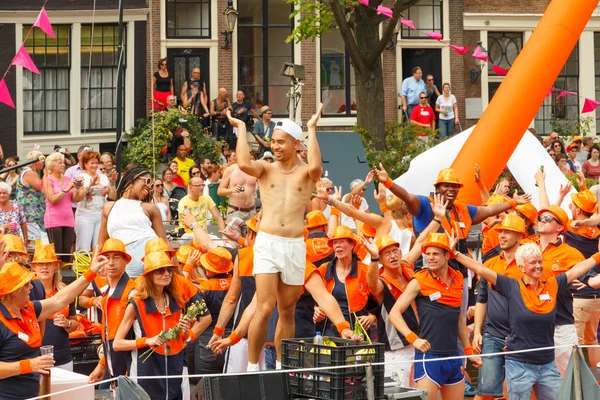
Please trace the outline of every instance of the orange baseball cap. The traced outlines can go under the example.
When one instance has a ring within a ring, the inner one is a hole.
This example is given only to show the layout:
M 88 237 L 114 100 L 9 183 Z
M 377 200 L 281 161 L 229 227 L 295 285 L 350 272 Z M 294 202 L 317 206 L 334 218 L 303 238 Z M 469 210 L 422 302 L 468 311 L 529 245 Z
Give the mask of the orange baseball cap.
M 375 243 L 377 247 L 380 254 L 385 249 L 392 246 L 400 246 L 400 244 L 389 236 L 390 235 L 385 235 L 378 237 L 375 241 Z
M 581 142 L 583 141 L 583 137 L 581 136 L 574 136 L 572 141 L 575 142 L 579 141 Z
M 357 221 L 356 226 L 357 226 L 357 230 L 364 236 L 370 238 L 375 238 L 376 234 L 376 228 L 365 223 L 361 221 Z
M 128 263 L 131 261 L 132 257 L 126 252 L 126 248 L 124 244 L 120 239 L 114 238 L 109 238 L 104 242 L 100 255 L 104 255 L 105 253 L 114 252 L 119 252 L 124 256 Z
M 15 292 L 28 283 L 35 277 L 35 273 L 29 270 L 15 262 L 9 262 L 4 264 L 4 265 L 0 271 L 0 296 L 4 296 L 11 293 Z
M 437 186 L 438 184 L 445 183 L 458 184 L 461 189 L 464 185 L 463 184 L 459 182 L 458 178 L 454 169 L 450 168 L 446 168 L 441 170 L 438 174 L 437 180 L 434 186 Z
M 29 255 L 27 251 L 25 250 L 23 240 L 19 236 L 12 234 L 6 234 L 1 236 L 0 237 L 0 241 L 3 241 L 6 245 L 6 250 L 12 253 L 17 253 L 25 255 Z
M 444 233 L 429 233 L 428 237 L 426 242 L 422 244 L 421 249 L 422 252 L 425 253 L 428 247 L 438 247 L 448 251 L 451 259 L 455 257 L 453 250 L 450 247 L 448 234 Z
M 352 241 L 355 247 L 358 243 L 358 241 L 356 237 L 356 236 L 349 227 L 341 225 L 343 226 L 341 226 L 336 227 L 333 236 L 328 240 L 328 244 L 331 248 L 333 245 L 333 241 L 339 239 L 348 239 Z
M 542 213 L 547 212 L 549 212 L 554 215 L 561 225 L 566 229 L 567 229 L 569 219 L 567 213 L 560 207 L 556 205 L 550 205 L 547 209 L 542 209 L 538 212 L 538 216 L 542 215 Z
M 166 253 L 170 258 L 176 255 L 175 251 L 170 249 L 164 239 L 160 238 L 155 238 L 149 240 L 145 245 L 145 254 L 152 252 L 158 251 L 162 251 Z M 144 260 L 144 256 L 141 260 L 143 262 Z
M 538 221 L 537 220 L 538 211 L 534 205 L 530 202 L 521 205 L 517 205 L 515 209 L 517 211 L 527 218 L 528 220 L 534 224 Z
M 309 212 L 306 216 L 306 228 L 308 229 L 312 229 L 326 225 L 328 225 L 328 221 L 321 210 L 316 210 Z
M 158 269 L 162 268 L 171 267 L 175 267 L 172 262 L 170 257 L 163 251 L 153 251 L 146 254 L 144 258 L 144 273 L 141 275 L 146 275 L 151 272 Z
M 525 222 L 522 218 L 517 215 L 511 214 L 505 216 L 502 221 L 500 225 L 495 228 L 498 230 L 506 230 L 516 232 L 525 236 L 527 235 L 526 231 Z
M 217 247 L 204 254 L 200 257 L 200 261 L 202 265 L 206 270 L 211 271 L 218 274 L 229 273 L 233 267 L 231 254 L 228 250 L 223 247 Z
M 178 249 L 176 253 L 176 257 L 179 263 L 184 264 L 186 263 L 188 258 L 191 252 L 192 253 L 196 249 L 190 245 L 183 245 L 178 248 Z
M 57 258 L 55 250 L 54 244 L 48 244 L 46 245 L 38 245 L 35 249 L 34 255 L 32 261 L 31 259 L 31 264 L 48 263 L 52 263 L 62 261 Z
M 574 205 L 586 212 L 592 214 L 597 212 L 598 208 L 598 201 L 594 193 L 587 189 L 577 193 L 571 194 L 571 199 Z

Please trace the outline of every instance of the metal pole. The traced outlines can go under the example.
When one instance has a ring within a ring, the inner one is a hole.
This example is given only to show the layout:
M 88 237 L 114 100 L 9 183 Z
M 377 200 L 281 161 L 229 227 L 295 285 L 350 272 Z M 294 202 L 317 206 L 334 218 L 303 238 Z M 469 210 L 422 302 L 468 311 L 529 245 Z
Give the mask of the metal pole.
M 122 69 L 123 63 L 122 55 L 123 47 L 123 33 L 124 29 L 123 22 L 123 4 L 124 0 L 119 0 L 119 23 L 118 46 L 117 86 L 116 92 L 117 90 L 116 110 L 117 114 L 116 119 L 116 142 L 117 144 L 115 152 L 116 160 L 116 169 L 120 180 L 120 176 L 122 164 L 122 145 L 121 141 L 122 137 L 123 113 L 123 73 Z
M 8 167 L 4 169 L 0 170 L 0 174 L 24 167 L 25 166 L 35 163 L 39 161 L 43 161 L 45 160 L 45 156 L 41 156 L 37 159 L 30 160 L 18 165 L 16 165 L 12 167 Z
M 365 368 L 366 372 L 366 380 L 367 396 L 367 400 L 375 400 L 375 393 L 373 369 L 371 365 L 367 365 Z
M 295 121 L 295 91 L 294 78 L 291 78 L 290 89 L 290 91 L 288 95 L 289 97 L 289 119 L 293 121 Z

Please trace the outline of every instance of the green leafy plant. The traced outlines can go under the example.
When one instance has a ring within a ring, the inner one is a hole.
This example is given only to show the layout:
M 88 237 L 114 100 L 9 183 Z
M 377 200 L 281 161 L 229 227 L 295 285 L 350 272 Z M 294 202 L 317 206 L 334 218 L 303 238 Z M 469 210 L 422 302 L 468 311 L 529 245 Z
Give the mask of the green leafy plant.
M 553 115 L 550 120 L 550 124 L 553 131 L 559 133 L 559 136 L 585 136 L 590 134 L 592 127 L 593 121 L 594 121 L 593 117 L 582 117 L 575 119 L 558 119 Z
M 163 156 L 162 149 L 170 144 L 171 140 L 169 132 L 174 133 L 180 126 L 184 126 L 190 134 L 192 152 L 191 158 L 197 162 L 203 158 L 217 159 L 219 154 L 218 149 L 223 144 L 209 135 L 208 129 L 203 128 L 197 117 L 183 114 L 179 109 L 154 113 L 154 132 L 152 121 L 145 119 L 138 120 L 134 128 L 126 134 L 127 144 L 123 153 L 124 164 L 132 163 L 143 167 L 151 171 L 157 171 Z M 187 122 L 179 122 L 182 118 Z

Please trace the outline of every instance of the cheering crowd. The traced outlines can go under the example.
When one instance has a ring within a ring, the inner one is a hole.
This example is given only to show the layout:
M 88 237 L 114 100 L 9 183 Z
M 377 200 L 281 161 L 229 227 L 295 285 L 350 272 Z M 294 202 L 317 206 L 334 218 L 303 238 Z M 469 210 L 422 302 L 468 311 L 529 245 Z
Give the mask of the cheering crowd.
M 354 180 L 347 195 L 322 175 L 321 156 L 316 136 L 320 110 L 308 121 L 308 139 L 304 144 L 302 128 L 289 120 L 278 121 L 271 133 L 268 157 L 255 160 L 246 141 L 237 141 L 236 155 L 217 180 L 210 159 L 195 167 L 185 161 L 184 148 L 174 171 L 167 167 L 159 180 L 143 168 L 132 166 L 119 179 L 109 170 L 95 174 L 101 156 L 90 149 L 81 149 L 78 165 L 87 174 L 69 180 L 60 151 L 31 165 L 16 182 L 44 193 L 46 209 L 37 219 L 23 215 L 1 227 L 0 251 L 0 394 L 14 400 L 37 396 L 40 377 L 54 367 L 73 369 L 68 336 L 77 328 L 75 298 L 81 306 L 93 308 L 102 327 L 103 356 L 88 380 L 92 383 L 119 376 L 166 376 L 162 379 L 137 381 L 153 399 L 190 399 L 190 387 L 199 380 L 165 377 L 188 374 L 231 373 L 281 368 L 281 340 L 287 338 L 313 338 L 317 332 L 359 341 L 353 327 L 359 323 L 374 341 L 385 344 L 385 374 L 402 386 L 422 388 L 434 400 L 439 392 L 444 399 L 462 399 L 465 391 L 464 355 L 479 371 L 477 399 L 530 399 L 557 399 L 573 344 L 597 344 L 600 292 L 598 234 L 598 200 L 580 176 L 579 191 L 568 198 L 572 219 L 560 206 L 572 187 L 562 187 L 555 205 L 549 203 L 543 170 L 534 176 L 539 189 L 540 211 L 531 204 L 531 195 L 509 195 L 509 185 L 501 180 L 491 196 L 477 171 L 474 178 L 481 190 L 483 206 L 473 206 L 456 200 L 463 184 L 452 169 L 441 169 L 431 197 L 412 194 L 393 182 L 381 164 L 363 180 Z M 178 220 L 191 244 L 170 243 L 163 225 L 168 208 L 161 198 L 184 165 L 187 194 L 179 203 Z M 88 270 L 68 286 L 61 282 L 61 254 L 69 253 L 74 233 L 77 239 L 97 245 Z M 484 265 L 472 257 L 466 243 L 472 226 L 482 223 Z M 31 220 L 54 236 L 51 244 L 36 243 L 31 261 L 27 249 Z M 20 200 L 10 201 L 11 185 L 0 184 L 1 212 L 22 213 Z M 229 208 L 223 217 L 204 188 L 219 181 L 218 194 L 229 197 Z M 375 197 L 380 213 L 372 211 L 363 196 L 372 181 L 378 181 Z M 246 123 L 226 112 L 229 123 L 245 138 Z M 207 220 L 219 225 L 223 240 L 207 233 Z M 42 345 L 54 345 L 54 355 L 39 355 Z M 598 349 L 588 349 L 592 365 L 600 361 Z M 261 210 L 256 212 L 255 192 L 260 188 Z M 243 222 L 236 230 L 224 224 L 239 220 Z M 519 350 L 553 347 L 558 348 L 524 353 Z M 505 351 L 506 356 L 480 357 Z M 36 175 L 46 167 L 43 181 Z

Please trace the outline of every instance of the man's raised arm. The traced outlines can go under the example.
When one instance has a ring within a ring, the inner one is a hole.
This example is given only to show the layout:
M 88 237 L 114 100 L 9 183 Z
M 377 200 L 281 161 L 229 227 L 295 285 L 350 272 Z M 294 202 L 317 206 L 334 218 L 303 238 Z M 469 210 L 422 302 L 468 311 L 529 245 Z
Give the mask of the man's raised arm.
M 227 108 L 227 116 L 230 124 L 238 129 L 238 137 L 236 149 L 237 159 L 237 163 L 240 169 L 241 170 L 246 173 L 257 178 L 261 176 L 264 171 L 263 162 L 252 161 L 250 157 L 250 149 L 248 145 L 246 134 L 246 126 L 244 122 L 231 116 L 231 111 Z
M 321 103 L 317 111 L 307 123 L 308 133 L 308 152 L 307 154 L 309 175 L 314 182 L 316 182 L 322 177 L 322 158 L 316 134 L 316 126 L 317 124 L 323 109 L 323 104 Z

